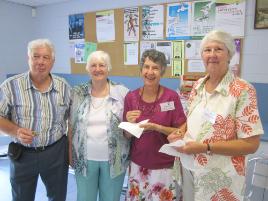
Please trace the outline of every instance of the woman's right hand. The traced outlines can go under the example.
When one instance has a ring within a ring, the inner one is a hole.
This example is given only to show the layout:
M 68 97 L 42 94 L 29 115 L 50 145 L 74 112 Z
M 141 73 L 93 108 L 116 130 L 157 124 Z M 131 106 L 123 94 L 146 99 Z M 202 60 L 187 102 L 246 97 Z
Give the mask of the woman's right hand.
M 132 123 L 136 123 L 137 118 L 141 115 L 141 111 L 139 110 L 131 110 L 133 111 L 128 111 L 126 114 L 126 118 L 128 122 Z

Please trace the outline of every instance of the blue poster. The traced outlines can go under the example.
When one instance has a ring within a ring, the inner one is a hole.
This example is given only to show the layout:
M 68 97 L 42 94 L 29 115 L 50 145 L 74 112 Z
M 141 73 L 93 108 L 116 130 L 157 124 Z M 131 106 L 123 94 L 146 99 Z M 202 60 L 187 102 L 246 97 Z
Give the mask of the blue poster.
M 69 40 L 78 39 L 84 39 L 84 15 L 82 14 L 76 14 L 74 15 L 70 15 L 69 18 Z

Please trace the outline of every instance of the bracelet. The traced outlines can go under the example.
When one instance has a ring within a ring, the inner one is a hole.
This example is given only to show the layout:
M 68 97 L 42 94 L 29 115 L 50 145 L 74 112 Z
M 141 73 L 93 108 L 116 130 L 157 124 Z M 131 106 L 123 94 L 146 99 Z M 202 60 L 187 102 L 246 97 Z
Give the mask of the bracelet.
M 211 144 L 207 143 L 207 149 L 206 154 L 211 155 L 212 154 L 210 145 Z

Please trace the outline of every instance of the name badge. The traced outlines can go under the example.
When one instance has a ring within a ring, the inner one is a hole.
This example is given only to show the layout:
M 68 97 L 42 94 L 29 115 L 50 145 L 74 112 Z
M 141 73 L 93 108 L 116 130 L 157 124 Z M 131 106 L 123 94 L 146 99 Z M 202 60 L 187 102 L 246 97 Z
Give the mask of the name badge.
M 204 119 L 208 121 L 213 124 L 214 124 L 216 120 L 216 115 L 217 117 L 216 113 L 210 111 L 206 108 L 204 108 Z
M 171 101 L 169 102 L 162 103 L 160 104 L 161 110 L 161 112 L 173 110 L 175 109 L 174 102 L 175 101 Z

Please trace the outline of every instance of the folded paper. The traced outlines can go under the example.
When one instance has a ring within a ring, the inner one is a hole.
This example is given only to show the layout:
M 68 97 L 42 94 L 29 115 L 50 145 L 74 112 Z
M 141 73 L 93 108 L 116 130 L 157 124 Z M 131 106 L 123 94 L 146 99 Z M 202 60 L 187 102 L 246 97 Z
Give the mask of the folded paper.
M 185 154 L 181 153 L 176 150 L 176 147 L 181 147 L 185 145 L 185 141 L 181 140 L 177 140 L 177 141 L 167 144 L 165 144 L 160 148 L 159 152 L 165 153 L 165 154 L 177 157 L 179 157 L 183 167 L 192 171 L 196 170 L 195 169 L 194 162 L 194 156 L 192 155 Z
M 125 130 L 134 136 L 138 138 L 140 138 L 140 136 L 141 136 L 144 129 L 145 128 L 140 128 L 140 125 L 143 124 L 147 123 L 150 120 L 148 119 L 146 120 L 144 120 L 138 123 L 122 122 L 120 123 L 118 127 L 123 129 Z

